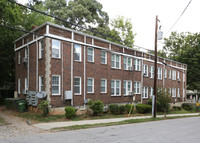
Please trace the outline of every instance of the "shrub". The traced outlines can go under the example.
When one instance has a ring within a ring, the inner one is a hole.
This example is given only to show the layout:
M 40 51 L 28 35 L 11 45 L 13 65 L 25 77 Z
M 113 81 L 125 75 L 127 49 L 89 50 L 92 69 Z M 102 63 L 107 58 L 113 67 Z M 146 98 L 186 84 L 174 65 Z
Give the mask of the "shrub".
M 76 112 L 74 108 L 69 106 L 68 106 L 66 107 L 65 108 L 65 117 L 69 119 L 70 119 L 76 115 Z
M 109 105 L 109 109 L 111 113 L 111 114 L 115 114 L 115 115 L 119 113 L 119 106 L 116 104 L 111 104 Z
M 175 110 L 181 110 L 181 107 L 179 106 L 173 106 L 172 109 Z
M 94 112 L 93 115 L 95 116 L 96 115 L 104 113 L 103 112 L 103 106 L 104 106 L 102 101 L 98 100 L 96 101 L 92 102 L 94 101 L 89 101 L 89 105 L 88 103 L 90 110 L 91 108 Z
M 131 109 L 131 112 L 132 114 L 134 110 L 134 105 L 128 104 L 125 105 L 126 109 L 126 112 L 129 113 Z M 132 111 L 131 108 L 131 106 L 132 107 Z
M 50 110 L 49 106 L 49 102 L 45 100 L 41 101 L 41 103 L 39 105 L 39 109 L 43 112 L 43 116 L 46 117 L 49 115 Z
M 120 105 L 119 108 L 119 114 L 123 114 L 126 110 L 126 109 L 125 105 Z
M 157 107 L 158 111 L 164 112 L 168 112 L 170 108 L 170 104 L 169 103 L 171 99 L 168 92 L 165 92 L 163 89 L 159 88 L 158 87 L 157 96 Z
M 157 100 L 156 102 L 157 106 L 157 111 L 161 111 L 160 108 L 161 110 L 161 105 L 159 101 Z M 152 99 L 149 99 L 147 102 L 147 104 L 152 106 Z
M 191 111 L 193 108 L 192 104 L 187 103 L 183 103 L 182 106 L 182 108 L 188 111 Z
M 137 104 L 136 107 L 137 112 L 140 113 L 150 113 L 152 109 L 152 106 L 151 105 L 141 104 Z

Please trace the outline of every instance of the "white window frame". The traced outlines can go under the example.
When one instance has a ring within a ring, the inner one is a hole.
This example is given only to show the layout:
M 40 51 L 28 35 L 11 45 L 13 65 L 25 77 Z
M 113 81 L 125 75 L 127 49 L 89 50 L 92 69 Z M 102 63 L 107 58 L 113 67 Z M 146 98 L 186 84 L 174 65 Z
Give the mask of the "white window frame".
M 180 97 L 180 90 L 181 89 L 177 88 L 177 97 Z
M 105 50 L 101 50 L 101 64 L 107 64 L 107 52 Z M 102 63 L 102 58 L 104 59 L 105 58 L 105 63 Z M 105 56 L 106 57 L 102 56 L 102 52 L 106 53 L 105 54 Z
M 173 70 L 172 73 L 172 80 L 176 80 L 176 71 Z
M 19 77 L 18 79 L 18 94 L 22 93 L 21 92 L 21 82 Z
M 23 89 L 28 90 L 28 78 L 25 78 L 24 82 L 25 80 L 25 88 Z
M 124 80 L 123 83 L 123 95 L 127 96 L 128 94 L 129 96 L 129 92 L 132 92 L 132 81 L 130 80 Z M 128 90 L 128 83 L 130 83 L 130 90 Z M 126 93 L 125 95 L 124 90 L 125 88 Z M 126 85 L 124 89 L 124 83 Z
M 89 62 L 94 62 L 94 48 L 90 47 L 87 47 L 87 61 Z M 89 60 L 88 57 L 88 56 L 92 56 L 92 61 Z M 88 49 L 92 50 L 92 54 L 89 54 L 88 50 L 90 50 Z
M 42 59 L 44 56 L 44 40 L 40 40 L 39 43 L 39 59 Z
M 154 95 L 154 88 L 153 87 L 149 87 L 149 95 L 152 96 Z
M 143 76 L 148 77 L 148 65 L 144 64 L 143 67 Z
M 61 56 L 61 42 L 58 40 L 52 39 L 52 58 L 60 58 Z M 53 49 L 59 50 L 58 51 L 58 57 L 55 57 L 53 54 Z M 60 42 L 59 43 L 59 46 L 57 47 L 53 46 L 53 42 L 56 41 Z
M 74 61 L 76 61 L 81 62 L 82 60 L 82 49 L 81 45 L 75 44 L 74 47 Z M 75 54 L 78 53 L 80 55 L 79 60 L 76 60 L 75 58 Z M 76 52 L 76 48 L 80 48 L 80 51 L 78 52 Z
M 164 69 L 164 78 L 167 78 L 167 71 L 168 70 Z
M 130 57 L 124 56 L 123 59 L 123 68 L 124 70 L 128 70 L 130 66 L 131 68 L 132 66 L 132 58 Z M 130 63 L 128 62 L 130 59 Z
M 43 76 L 39 76 L 39 92 L 42 92 L 42 86 L 43 88 L 43 92 L 44 90 L 44 77 Z
M 121 69 L 121 55 L 113 54 L 111 56 L 111 68 L 120 69 Z M 117 59 L 117 58 L 118 55 L 119 57 L 119 66 L 118 68 L 116 63 L 118 62 L 116 59 Z M 114 56 L 114 60 L 112 60 L 112 56 Z M 112 65 L 112 61 L 113 63 L 115 65 Z
M 78 78 L 79 80 L 79 85 L 75 85 L 75 83 L 74 84 L 74 94 L 77 95 L 81 95 L 82 92 L 81 91 L 81 77 L 77 76 L 74 77 L 74 82 L 75 82 L 75 78 Z M 79 91 L 80 91 L 79 93 L 75 93 L 75 87 L 79 87 Z
M 142 98 L 148 98 L 148 87 L 143 87 L 142 94 Z
M 103 92 L 100 90 L 102 94 L 103 93 L 107 93 L 107 79 L 101 79 L 101 81 L 104 80 L 105 81 L 105 85 L 103 86 L 102 86 L 101 82 L 100 84 L 101 89 L 103 87 L 105 88 L 105 91 Z
M 158 68 L 157 71 L 157 79 L 162 80 L 162 68 Z
M 177 80 L 180 80 L 180 74 L 178 70 L 177 73 Z
M 60 78 L 61 80 L 60 75 L 56 75 L 52 75 L 52 95 L 60 95 L 60 88 L 61 84 L 59 83 L 61 83 Z M 53 77 L 55 77 L 53 76 L 58 77 L 59 81 L 58 85 L 53 85 Z M 53 93 L 53 86 L 58 86 L 58 93 Z
M 136 94 L 140 94 L 141 92 L 141 88 L 140 90 L 141 86 L 140 88 L 141 84 L 139 81 L 134 81 L 134 93 Z M 139 88 L 139 93 L 138 91 Z
M 171 79 L 171 70 L 169 70 L 169 79 Z
M 185 73 L 183 73 L 183 82 L 185 82 Z
M 137 71 L 141 71 L 141 60 L 139 59 L 134 59 L 134 69 Z
M 19 50 L 18 55 L 18 64 L 22 63 L 21 62 L 21 54 Z
M 114 94 L 111 93 L 111 96 L 121 96 L 121 80 L 118 80 L 112 79 L 111 82 L 111 89 L 112 91 L 112 80 L 114 82 L 114 88 L 113 86 L 114 90 Z M 119 94 L 116 94 L 117 89 L 116 84 L 117 80 L 119 82 Z
M 87 78 L 87 93 L 94 93 L 94 78 Z M 92 88 L 92 91 L 88 91 L 88 80 L 92 80 L 92 86 L 91 84 Z
M 154 66 L 150 66 L 150 78 L 154 78 Z
M 176 88 L 172 88 L 172 97 L 176 97 Z

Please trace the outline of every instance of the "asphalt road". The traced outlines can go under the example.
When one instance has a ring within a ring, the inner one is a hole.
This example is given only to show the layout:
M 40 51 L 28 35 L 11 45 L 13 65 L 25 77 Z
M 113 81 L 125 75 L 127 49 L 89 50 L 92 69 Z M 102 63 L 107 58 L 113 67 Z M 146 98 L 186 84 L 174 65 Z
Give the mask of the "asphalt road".
M 0 143 L 58 143 L 200 143 L 200 117 L 193 117 L 191 118 L 176 119 L 141 123 L 124 125 L 105 127 L 78 130 L 70 131 L 66 131 L 50 133 L 35 134 L 31 135 L 21 136 L 13 138 L 8 138 L 5 140 L 0 140 Z

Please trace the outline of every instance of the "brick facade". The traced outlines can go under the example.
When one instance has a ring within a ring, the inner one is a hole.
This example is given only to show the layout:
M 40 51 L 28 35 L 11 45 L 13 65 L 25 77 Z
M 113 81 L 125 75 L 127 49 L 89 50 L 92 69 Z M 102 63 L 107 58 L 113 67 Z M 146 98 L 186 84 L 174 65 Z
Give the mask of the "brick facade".
M 149 54 L 130 48 L 96 37 L 85 34 L 47 22 L 32 31 L 45 35 L 45 37 L 28 34 L 20 38 L 15 41 L 16 61 L 15 67 L 16 71 L 16 91 L 18 91 L 18 79 L 20 79 L 20 91 L 19 96 L 24 97 L 26 96 L 22 94 L 22 91 L 25 87 L 25 78 L 28 78 L 28 90 L 39 92 L 39 76 L 44 76 L 44 90 L 47 92 L 50 103 L 54 107 L 70 105 L 76 106 L 80 106 L 84 105 L 84 99 L 102 100 L 104 104 L 117 103 L 123 103 L 132 102 L 132 96 L 123 95 L 123 81 L 127 80 L 132 82 L 132 91 L 134 91 L 134 82 L 137 81 L 140 83 L 140 93 L 136 95 L 136 101 L 139 102 L 146 103 L 150 96 L 150 87 L 153 87 L 153 83 L 154 79 L 150 77 L 150 66 L 154 66 L 154 55 Z M 175 97 L 170 98 L 172 102 L 181 102 L 185 100 L 186 82 L 186 75 L 187 65 L 174 61 L 168 59 L 158 58 L 158 68 L 162 68 L 162 78 L 157 80 L 158 87 L 166 88 L 168 92 L 169 89 L 176 88 L 176 92 Z M 124 70 L 123 57 L 130 57 L 132 60 L 132 67 L 134 67 L 134 59 L 140 59 L 140 70 Z M 60 58 L 52 58 L 52 39 L 60 40 Z M 60 77 L 59 86 L 60 95 L 52 95 L 52 75 L 56 75 Z M 116 96 L 111 95 L 111 80 L 117 80 L 121 81 L 120 87 L 121 91 L 121 94 Z M 111 67 L 111 55 L 113 54 L 119 55 L 121 60 L 119 64 L 121 68 L 117 69 Z M 81 77 L 81 94 L 78 95 L 74 94 L 75 89 L 74 82 L 74 77 Z M 87 93 L 87 78 L 94 78 L 94 93 Z M 75 45 L 81 45 L 81 61 L 75 61 Z M 88 62 L 87 51 L 88 46 L 94 49 L 94 62 Z M 39 60 L 39 41 L 44 40 L 44 57 Z M 107 79 L 107 93 L 101 93 L 101 79 Z M 103 50 L 107 52 L 106 64 L 101 64 L 101 51 Z M 22 59 L 25 55 L 25 50 L 26 46 L 28 50 L 28 64 L 22 62 Z M 72 91 L 72 100 L 65 100 L 65 91 Z M 142 91 L 143 87 L 148 87 L 148 94 L 147 98 L 142 98 Z M 142 69 L 143 65 L 148 65 L 148 76 L 143 76 Z M 169 71 L 171 71 L 171 77 L 172 75 L 172 70 L 176 72 L 176 80 L 169 79 Z M 164 78 L 164 69 L 167 70 L 167 78 Z M 18 64 L 19 53 L 20 53 L 21 63 Z M 178 73 L 179 72 L 180 81 L 177 79 Z M 177 94 L 179 88 L 180 98 Z

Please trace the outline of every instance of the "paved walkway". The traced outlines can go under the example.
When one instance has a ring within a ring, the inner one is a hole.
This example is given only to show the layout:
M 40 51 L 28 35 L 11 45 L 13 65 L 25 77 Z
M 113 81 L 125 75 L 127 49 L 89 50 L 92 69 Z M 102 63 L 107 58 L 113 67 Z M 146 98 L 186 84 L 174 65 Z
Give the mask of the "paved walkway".
M 49 130 L 55 128 L 63 127 L 67 127 L 77 125 L 94 124 L 103 123 L 118 122 L 127 120 L 132 119 L 144 119 L 153 117 L 151 116 L 140 116 L 138 117 L 134 117 L 118 118 L 106 119 L 90 120 L 74 121 L 59 122 L 47 123 L 42 123 L 34 124 L 33 126 L 46 130 Z M 188 114 L 170 114 L 166 116 L 168 117 L 181 116 L 185 116 L 200 115 L 199 113 L 192 113 Z M 164 117 L 164 115 L 157 115 L 157 117 Z

